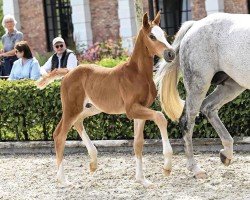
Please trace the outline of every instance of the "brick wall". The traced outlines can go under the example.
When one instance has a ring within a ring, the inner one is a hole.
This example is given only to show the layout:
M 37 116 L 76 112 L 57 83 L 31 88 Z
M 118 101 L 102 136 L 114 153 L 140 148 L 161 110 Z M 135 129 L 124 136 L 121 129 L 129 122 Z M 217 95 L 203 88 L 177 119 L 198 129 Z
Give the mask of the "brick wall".
M 148 0 L 142 0 L 143 6 L 143 15 L 145 12 L 149 13 Z
M 207 14 L 205 6 L 205 0 L 195 0 L 191 1 L 193 2 L 191 6 L 192 12 L 192 17 L 194 20 L 198 20 L 203 18 L 207 16 Z
M 26 39 L 30 46 L 33 51 L 42 53 L 47 51 L 47 44 L 46 39 L 44 15 L 43 2 L 42 0 L 35 0 L 37 1 L 31 0 L 19 0 L 20 22 L 21 20 L 21 31 L 23 32 L 25 41 Z
M 36 51 L 42 53 L 47 51 L 45 23 L 44 17 L 43 0 L 19 0 L 19 6 L 21 26 L 21 30 L 24 34 L 24 39 L 28 41 L 33 51 Z M 109 38 L 116 39 L 119 37 L 119 29 L 118 6 L 118 0 L 112 0 L 108 1 L 104 0 L 93 0 L 95 1 L 90 1 L 91 21 L 93 36 L 93 42 L 105 40 Z M 231 13 L 248 13 L 247 0 L 224 0 L 224 11 Z M 205 4 L 205 0 L 193 0 L 192 11 L 193 19 L 200 19 L 206 16 Z M 143 13 L 148 12 L 148 0 L 142 0 L 143 4 Z
M 93 42 L 102 41 L 109 39 L 117 39 L 119 36 L 119 28 L 118 7 L 118 1 L 116 0 L 108 0 L 110 1 L 104 0 L 93 0 L 95 1 L 90 1 L 91 21 L 92 30 L 93 34 Z
M 247 0 L 224 0 L 224 12 L 231 13 L 248 13 L 247 2 Z

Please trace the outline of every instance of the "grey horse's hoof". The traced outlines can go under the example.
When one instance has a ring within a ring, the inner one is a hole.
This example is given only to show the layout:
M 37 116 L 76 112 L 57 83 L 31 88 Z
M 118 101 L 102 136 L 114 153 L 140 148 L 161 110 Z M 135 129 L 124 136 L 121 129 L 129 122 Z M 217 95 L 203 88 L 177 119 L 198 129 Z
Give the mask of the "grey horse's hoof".
M 231 159 L 228 159 L 224 154 L 220 152 L 220 157 L 221 161 L 225 166 L 229 166 L 231 162 Z

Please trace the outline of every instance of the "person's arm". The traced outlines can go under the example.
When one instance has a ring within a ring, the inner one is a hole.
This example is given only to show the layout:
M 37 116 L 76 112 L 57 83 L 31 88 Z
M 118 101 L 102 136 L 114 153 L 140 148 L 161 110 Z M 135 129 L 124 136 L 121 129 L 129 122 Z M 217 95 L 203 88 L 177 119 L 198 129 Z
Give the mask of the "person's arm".
M 45 64 L 40 68 L 40 72 L 42 76 L 46 76 L 51 70 L 52 60 L 52 55 Z
M 18 41 L 19 42 L 23 40 L 23 33 L 22 32 L 18 32 L 16 36 L 16 38 L 15 45 Z
M 15 49 L 12 50 L 7 52 L 2 52 L 0 55 L 0 57 L 8 57 L 16 55 L 15 54 Z M 23 40 L 23 33 L 20 32 L 16 35 L 16 39 L 15 44 L 18 42 Z
M 73 53 L 70 53 L 67 61 L 67 67 L 65 68 L 59 68 L 52 71 L 59 75 L 64 75 L 66 74 L 77 66 L 78 63 L 76 57 Z
M 4 52 L 4 51 L 2 48 L 0 51 L 0 58 L 4 56 L 2 55 Z M 2 36 L 1 38 L 2 46 L 4 46 L 4 37 Z
M 51 75 L 56 75 L 54 74 L 59 75 L 65 76 L 63 75 L 65 75 L 70 71 L 66 68 L 56 68 L 58 69 L 54 69 L 50 74 Z
M 14 56 L 15 55 L 15 51 L 13 48 L 13 50 L 6 52 L 1 53 L 0 56 L 1 57 L 7 57 Z
M 18 63 L 16 62 L 14 62 L 13 67 L 12 66 L 11 72 L 8 79 L 6 80 L 15 80 L 15 78 L 14 74 Z
M 70 54 L 67 61 L 67 68 L 69 71 L 75 68 L 78 64 L 77 58 L 76 58 L 75 54 L 71 53 Z
M 35 80 L 39 79 L 41 75 L 40 70 L 40 66 L 37 60 L 33 61 L 31 69 L 30 76 L 29 78 L 33 80 Z

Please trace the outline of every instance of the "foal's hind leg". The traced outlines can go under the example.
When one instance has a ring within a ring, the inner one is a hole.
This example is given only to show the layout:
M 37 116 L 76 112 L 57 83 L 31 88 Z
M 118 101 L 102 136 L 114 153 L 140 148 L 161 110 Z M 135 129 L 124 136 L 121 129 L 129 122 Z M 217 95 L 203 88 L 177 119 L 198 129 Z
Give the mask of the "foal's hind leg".
M 63 115 L 62 119 L 61 120 L 57 126 L 53 134 L 53 137 L 55 145 L 56 157 L 58 170 L 57 174 L 57 178 L 58 182 L 64 184 L 68 185 L 69 183 L 65 175 L 64 176 L 63 159 L 63 154 L 65 146 L 65 142 L 67 137 L 67 134 L 72 125 L 72 123 L 74 119 L 72 118 L 67 118 Z
M 136 181 L 140 183 L 146 187 L 148 187 L 152 185 L 152 183 L 146 179 L 145 178 L 143 174 L 142 154 L 144 142 L 143 129 L 144 131 L 145 120 L 134 119 L 134 149 L 136 160 Z
M 239 85 L 233 80 L 229 79 L 222 85 L 217 86 L 217 87 L 214 92 L 209 95 L 204 101 L 201 106 L 201 110 L 207 117 L 209 121 L 215 129 L 218 134 L 221 138 L 224 149 L 220 150 L 220 155 L 222 163 L 226 165 L 226 166 L 229 165 L 231 160 L 233 156 L 233 139 L 221 121 L 218 115 L 218 110 L 225 104 L 231 101 L 235 98 L 245 90 L 245 88 L 243 88 Z
M 91 161 L 90 162 L 90 172 L 94 172 L 97 168 L 97 150 L 96 148 L 91 141 L 84 128 L 83 124 L 83 120 L 86 118 L 100 113 L 101 112 L 92 105 L 90 108 L 85 108 L 83 112 L 80 115 L 74 125 L 75 128 L 78 132 L 83 141 L 83 142 L 87 149 L 90 156 Z
M 63 183 L 67 182 L 67 180 L 64 175 L 63 168 L 63 164 L 62 162 L 64 149 L 65 145 L 65 141 L 67 137 L 68 132 L 79 116 L 83 109 L 83 106 L 84 92 L 81 87 L 78 86 L 82 84 L 77 84 L 77 82 L 71 83 L 70 88 L 68 82 L 70 80 L 65 77 L 61 85 L 61 99 L 63 112 L 61 120 L 53 134 L 53 136 L 55 143 L 56 156 L 57 160 L 58 171 L 57 175 L 58 181 Z

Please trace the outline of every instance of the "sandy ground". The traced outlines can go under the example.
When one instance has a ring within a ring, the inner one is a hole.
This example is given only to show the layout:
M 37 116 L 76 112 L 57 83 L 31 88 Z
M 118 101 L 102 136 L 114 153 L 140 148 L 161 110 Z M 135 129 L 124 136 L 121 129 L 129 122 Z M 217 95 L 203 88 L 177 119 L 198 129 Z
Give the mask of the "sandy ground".
M 94 175 L 89 175 L 88 165 L 89 159 L 86 153 L 65 156 L 65 172 L 73 185 L 68 187 L 59 186 L 55 179 L 56 172 L 55 159 L 55 155 L 10 155 L 0 156 L 0 199 L 9 200 L 13 200 L 46 199 L 50 200 L 55 199 L 82 199 L 86 200 L 91 199 L 97 200 L 114 199 L 144 199 L 157 200 L 162 199 L 166 200 L 171 199 L 200 200 L 207 199 L 212 200 L 216 199 L 235 200 L 250 199 L 250 154 L 245 154 L 239 153 L 235 154 L 234 161 L 229 167 L 225 167 L 220 161 L 218 154 L 205 154 L 201 153 L 195 156 L 200 165 L 207 171 L 208 178 L 203 180 L 196 180 L 186 168 L 185 165 L 186 160 L 183 154 L 174 155 L 173 162 L 173 171 L 169 177 L 163 177 L 162 170 L 163 156 L 160 154 L 148 154 L 144 155 L 144 168 L 145 176 L 150 180 L 155 183 L 155 188 L 147 189 L 135 182 L 135 161 L 132 153 L 99 153 L 99 167 L 97 171 Z

